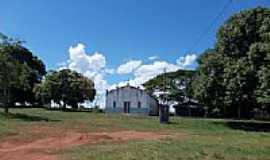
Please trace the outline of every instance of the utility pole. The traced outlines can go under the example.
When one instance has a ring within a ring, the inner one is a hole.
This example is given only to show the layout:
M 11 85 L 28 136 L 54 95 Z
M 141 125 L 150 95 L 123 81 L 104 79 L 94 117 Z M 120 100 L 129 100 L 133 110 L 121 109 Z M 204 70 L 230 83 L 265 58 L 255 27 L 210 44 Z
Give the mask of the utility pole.
M 164 99 L 163 102 L 164 100 L 163 104 L 166 105 L 167 98 L 166 91 L 166 84 L 167 86 L 166 81 L 166 67 L 162 70 L 164 71 L 163 76 L 163 89 L 164 95 Z
M 166 92 L 167 88 L 166 75 L 166 68 L 164 68 L 163 79 L 163 98 L 162 103 L 159 108 L 160 123 L 166 124 L 169 123 L 169 107 L 167 103 L 167 90 Z

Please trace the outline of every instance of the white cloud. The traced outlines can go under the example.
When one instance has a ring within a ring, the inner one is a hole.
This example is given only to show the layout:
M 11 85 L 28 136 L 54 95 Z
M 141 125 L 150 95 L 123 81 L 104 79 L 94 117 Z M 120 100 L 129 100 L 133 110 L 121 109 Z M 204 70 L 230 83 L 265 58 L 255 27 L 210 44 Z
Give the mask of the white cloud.
M 106 64 L 106 60 L 104 56 L 100 53 L 96 52 L 92 55 L 87 55 L 87 53 L 85 51 L 85 45 L 84 45 L 80 43 L 78 45 L 74 47 L 72 45 L 69 49 L 69 58 L 70 56 L 69 68 L 83 73 L 90 70 L 96 72 L 101 70 L 104 69 L 104 68 Z
M 113 69 L 110 69 L 106 68 L 106 59 L 104 55 L 100 53 L 96 52 L 91 55 L 86 53 L 85 49 L 85 45 L 81 43 L 80 43 L 75 46 L 71 46 L 69 49 L 69 58 L 67 62 L 61 63 L 60 69 L 67 68 L 81 73 L 85 76 L 88 77 L 94 81 L 96 90 L 97 90 L 97 95 L 95 101 L 94 99 L 94 104 L 99 104 L 104 107 L 105 99 L 105 94 L 106 90 L 109 86 L 106 80 L 105 79 L 105 75 L 109 73 L 114 73 Z
M 188 66 L 193 65 L 197 57 L 197 55 L 193 54 L 189 55 L 187 55 L 183 57 L 179 57 L 176 61 L 176 63 L 168 63 L 170 62 L 160 60 L 151 62 L 150 64 L 143 64 L 141 60 L 140 65 L 134 69 L 128 71 L 130 72 L 127 73 L 132 73 L 133 77 L 134 78 L 128 81 L 123 81 L 116 84 L 111 85 L 110 89 L 116 88 L 116 86 L 123 86 L 127 84 L 128 83 L 133 86 L 138 86 L 142 87 L 142 84 L 153 78 L 158 75 L 164 73 L 166 69 L 166 72 L 171 72 L 176 71 L 180 69 L 184 69 Z M 155 56 L 147 58 L 150 60 L 152 59 L 153 60 L 157 59 L 158 57 Z M 129 68 L 127 64 L 129 63 L 126 63 L 121 65 L 118 67 L 126 66 L 124 67 Z
M 58 69 L 56 70 L 60 70 L 67 69 L 67 67 L 68 63 L 66 62 L 61 62 L 57 64 L 56 65 Z
M 128 83 L 133 86 L 136 86 L 143 87 L 142 84 L 160 74 L 164 73 L 164 71 L 169 72 L 175 71 L 179 69 L 181 69 L 181 67 L 176 64 L 174 64 L 164 61 L 156 61 L 154 62 L 149 64 L 145 64 L 141 65 L 136 69 L 132 72 L 134 77 L 134 78 L 128 81 L 123 81 L 118 83 L 111 86 L 110 89 L 113 89 L 117 87 L 115 86 L 120 86 L 120 87 L 125 85 Z
M 148 59 L 154 61 L 152 60 L 156 60 L 160 58 L 157 56 L 151 56 L 149 57 L 148 58 Z
M 175 64 L 172 64 L 165 61 L 156 61 L 151 64 L 148 64 L 142 65 L 137 69 L 134 72 L 135 79 L 134 80 L 137 84 L 141 84 L 160 74 L 166 72 L 164 71 L 169 72 L 175 71 L 181 68 Z
M 136 69 L 142 64 L 142 61 L 140 60 L 129 60 L 129 61 L 125 63 L 120 65 L 117 69 L 117 73 L 120 74 L 126 74 L 131 73 Z
M 115 70 L 110 68 L 111 69 L 107 68 L 105 69 L 105 73 L 110 74 L 114 74 L 115 72 Z
M 195 61 L 197 57 L 197 55 L 195 54 L 189 54 L 183 57 L 179 57 L 176 62 L 177 62 L 177 64 L 183 67 L 189 66 L 193 64 Z

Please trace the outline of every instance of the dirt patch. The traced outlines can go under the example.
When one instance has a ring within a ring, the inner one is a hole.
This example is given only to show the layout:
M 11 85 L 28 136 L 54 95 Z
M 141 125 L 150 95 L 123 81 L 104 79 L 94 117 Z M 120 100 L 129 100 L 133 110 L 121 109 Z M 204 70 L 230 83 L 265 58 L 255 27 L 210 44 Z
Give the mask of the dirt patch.
M 0 160 L 19 160 L 23 159 L 32 160 L 57 160 L 57 152 L 67 148 L 88 144 L 95 144 L 103 142 L 123 142 L 131 140 L 155 140 L 165 138 L 169 135 L 160 134 L 155 132 L 149 132 L 127 131 L 119 131 L 117 132 L 107 132 L 91 133 L 87 133 L 67 132 L 57 136 L 53 136 L 42 138 L 36 140 L 30 141 L 21 141 L 18 136 L 10 137 L 0 142 Z

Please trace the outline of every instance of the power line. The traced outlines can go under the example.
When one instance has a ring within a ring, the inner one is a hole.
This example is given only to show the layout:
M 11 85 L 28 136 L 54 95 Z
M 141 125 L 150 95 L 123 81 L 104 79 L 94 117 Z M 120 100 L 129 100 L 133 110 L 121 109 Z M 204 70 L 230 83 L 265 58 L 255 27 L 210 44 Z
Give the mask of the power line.
M 203 39 L 206 34 L 208 34 L 211 29 L 216 23 L 224 13 L 229 7 L 232 4 L 233 0 L 228 0 L 228 2 L 224 5 L 222 9 L 218 14 L 209 25 L 200 35 L 193 45 L 191 47 L 189 51 L 190 52 L 194 51 L 194 50 Z

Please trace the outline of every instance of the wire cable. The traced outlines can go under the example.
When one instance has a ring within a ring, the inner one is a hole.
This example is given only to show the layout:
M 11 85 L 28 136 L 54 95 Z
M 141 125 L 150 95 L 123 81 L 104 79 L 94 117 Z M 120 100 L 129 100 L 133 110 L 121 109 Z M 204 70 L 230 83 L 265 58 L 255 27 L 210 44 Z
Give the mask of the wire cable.
M 196 40 L 192 46 L 191 47 L 189 51 L 189 52 L 193 52 L 194 50 L 203 39 L 204 38 L 206 34 L 208 34 L 211 29 L 222 16 L 227 9 L 229 8 L 233 1 L 234 0 L 228 0 L 228 2 L 224 5 L 222 9 L 218 14 L 209 25 L 200 35 Z

